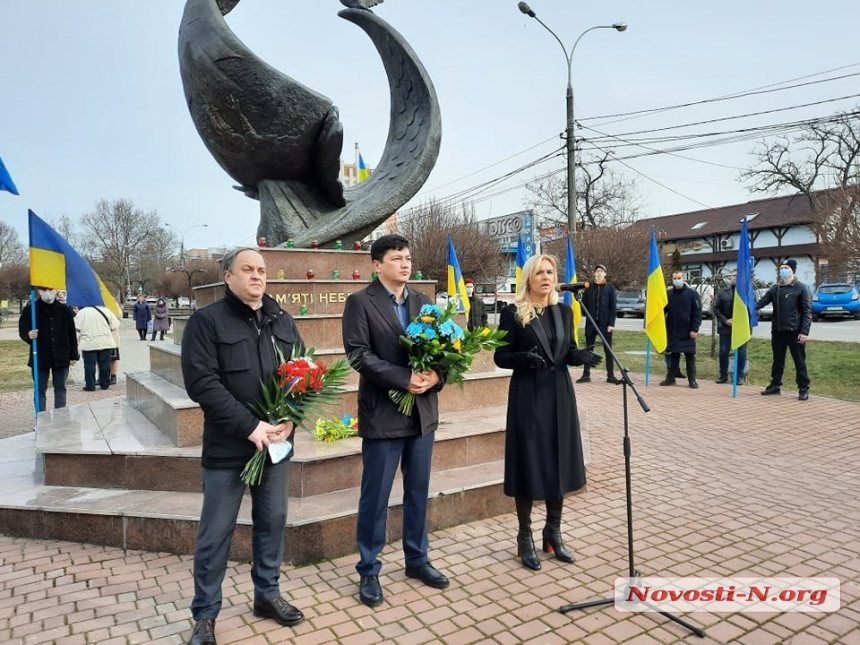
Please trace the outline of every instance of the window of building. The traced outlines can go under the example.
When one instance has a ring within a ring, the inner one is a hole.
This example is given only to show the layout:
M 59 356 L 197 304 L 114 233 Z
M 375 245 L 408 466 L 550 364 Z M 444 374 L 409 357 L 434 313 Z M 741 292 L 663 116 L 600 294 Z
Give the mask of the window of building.
M 707 224 L 707 221 L 703 221 L 705 222 L 700 222 L 691 227 L 690 230 L 697 230 L 701 228 Z

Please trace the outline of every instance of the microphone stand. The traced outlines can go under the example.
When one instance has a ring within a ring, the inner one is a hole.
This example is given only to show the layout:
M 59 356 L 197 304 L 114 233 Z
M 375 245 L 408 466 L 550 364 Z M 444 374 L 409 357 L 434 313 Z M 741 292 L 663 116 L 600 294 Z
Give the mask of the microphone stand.
M 584 289 L 573 292 L 588 321 L 592 324 L 603 344 L 606 354 L 620 370 L 623 389 L 623 449 L 625 464 L 625 474 L 628 556 L 628 576 L 631 585 L 636 586 L 642 574 L 635 568 L 633 528 L 631 472 L 631 444 L 629 434 L 628 399 L 627 387 L 631 388 L 643 412 L 650 412 L 650 408 L 630 378 L 627 369 L 620 361 L 587 308 L 582 301 Z M 567 604 L 558 609 L 562 613 L 598 606 L 612 605 L 617 600 L 613 597 L 593 600 L 580 603 Z M 701 637 L 705 636 L 704 630 L 689 623 L 675 615 L 658 609 L 645 601 L 645 605 Z

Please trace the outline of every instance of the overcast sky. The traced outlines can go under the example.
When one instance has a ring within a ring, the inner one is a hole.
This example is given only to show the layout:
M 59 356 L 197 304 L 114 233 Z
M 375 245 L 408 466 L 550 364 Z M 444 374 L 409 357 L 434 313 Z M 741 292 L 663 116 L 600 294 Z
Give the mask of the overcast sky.
M 569 48 L 585 28 L 627 21 L 628 31 L 596 30 L 580 40 L 573 59 L 573 80 L 579 136 L 625 159 L 612 167 L 638 180 L 648 217 L 755 200 L 738 180 L 739 170 L 749 164 L 755 139 L 668 154 L 630 157 L 669 147 L 669 143 L 649 143 L 649 150 L 598 137 L 590 128 L 623 139 L 655 136 L 638 131 L 673 127 L 657 135 L 683 135 L 754 128 L 825 116 L 860 105 L 860 92 L 860 50 L 856 47 L 860 3 L 848 0 L 683 2 L 628 0 L 534 0 L 530 6 Z M 259 217 L 259 205 L 231 188 L 235 182 L 222 171 L 203 146 L 189 117 L 178 72 L 177 34 L 184 3 L 179 0 L 138 1 L 126 0 L 0 0 L 0 153 L 22 196 L 0 192 L 0 217 L 17 228 L 25 245 L 27 208 L 52 221 L 65 213 L 75 221 L 101 199 L 127 198 L 181 231 L 205 222 L 210 226 L 187 231 L 186 247 L 226 246 L 253 241 Z M 508 173 L 557 149 L 565 122 L 566 63 L 559 43 L 534 20 L 519 12 L 516 0 L 388 0 L 373 10 L 408 39 L 433 79 L 442 111 L 442 147 L 435 169 L 412 205 L 432 197 L 440 200 Z M 226 18 L 236 35 L 269 64 L 330 98 L 339 109 L 345 132 L 343 158 L 352 163 L 356 141 L 371 168 L 381 156 L 388 128 L 388 85 L 378 55 L 362 29 L 336 16 L 342 5 L 336 0 L 243 0 Z M 525 208 L 528 196 L 521 184 L 537 175 L 564 168 L 559 156 L 474 196 L 478 217 L 498 216 Z M 801 87 L 624 118 L 596 118 L 718 98 L 750 90 L 771 90 L 801 83 Z M 679 129 L 678 125 L 765 111 L 769 114 Z

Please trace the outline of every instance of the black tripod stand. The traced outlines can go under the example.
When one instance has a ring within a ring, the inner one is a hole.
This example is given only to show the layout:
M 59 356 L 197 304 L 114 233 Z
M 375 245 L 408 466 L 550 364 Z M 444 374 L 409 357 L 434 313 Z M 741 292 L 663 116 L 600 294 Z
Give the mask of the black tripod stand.
M 578 290 L 575 295 L 586 318 L 592 324 L 603 344 L 607 354 L 619 369 L 622 376 L 623 392 L 623 422 L 624 428 L 623 449 L 625 464 L 626 501 L 627 523 L 628 555 L 628 577 L 634 586 L 642 574 L 635 569 L 633 532 L 631 473 L 631 444 L 629 434 L 628 401 L 627 387 L 632 389 L 642 410 L 646 413 L 650 411 L 650 407 L 639 393 L 629 376 L 628 371 L 621 363 L 599 328 L 591 314 L 582 302 L 583 290 Z M 561 613 L 598 606 L 611 605 L 615 603 L 615 598 L 600 598 L 600 599 L 579 603 L 564 605 L 558 609 Z M 697 627 L 674 615 L 656 608 L 655 611 L 660 614 L 688 629 L 701 638 L 706 634 L 703 629 Z

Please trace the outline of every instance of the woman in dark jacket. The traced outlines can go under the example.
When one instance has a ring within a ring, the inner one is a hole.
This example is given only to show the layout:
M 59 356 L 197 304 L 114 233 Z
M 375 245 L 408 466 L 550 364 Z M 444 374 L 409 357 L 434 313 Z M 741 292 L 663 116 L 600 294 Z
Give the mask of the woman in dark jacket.
M 135 326 L 141 341 L 145 341 L 146 339 L 148 324 L 152 317 L 149 307 L 145 301 L 145 296 L 142 294 L 138 294 L 136 303 L 134 304 L 133 311 L 133 315 L 135 322 Z
M 170 321 L 169 320 L 167 304 L 164 299 L 159 298 L 155 306 L 153 328 L 151 339 L 153 342 L 156 338 L 156 333 L 160 331 L 160 336 L 159 340 L 164 340 L 165 333 L 169 328 Z
M 499 367 L 513 370 L 509 390 L 506 429 L 504 493 L 514 498 L 519 522 L 518 553 L 527 569 L 539 570 L 541 565 L 536 553 L 531 528 L 531 511 L 534 500 L 545 500 L 547 512 L 546 525 L 543 530 L 543 549 L 565 562 L 574 562 L 573 555 L 564 547 L 560 528 L 564 495 L 585 486 L 586 477 L 576 402 L 568 365 L 597 365 L 603 358 L 589 351 L 577 349 L 573 337 L 572 313 L 570 307 L 558 304 L 557 283 L 557 261 L 550 255 L 537 255 L 526 261 L 514 303 L 502 310 L 499 328 L 507 332 L 507 345 L 496 350 L 494 358 Z

